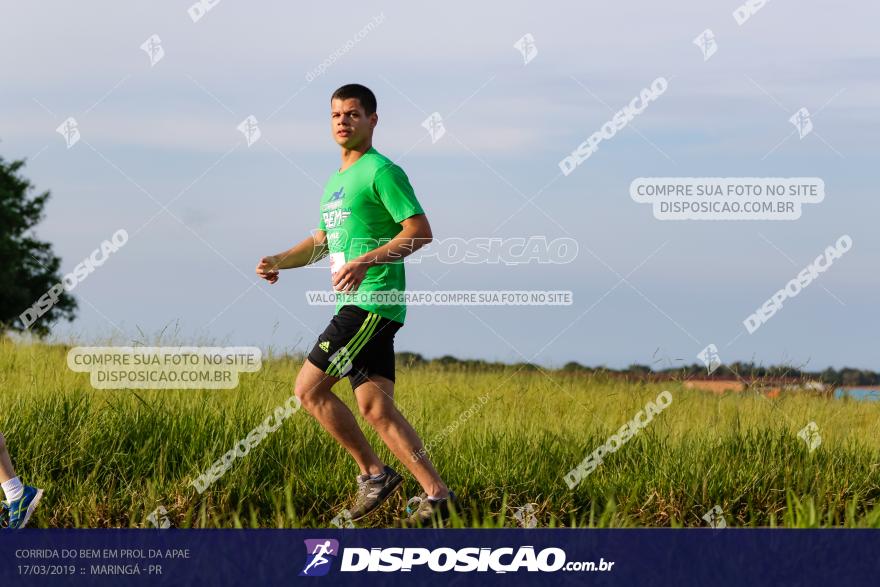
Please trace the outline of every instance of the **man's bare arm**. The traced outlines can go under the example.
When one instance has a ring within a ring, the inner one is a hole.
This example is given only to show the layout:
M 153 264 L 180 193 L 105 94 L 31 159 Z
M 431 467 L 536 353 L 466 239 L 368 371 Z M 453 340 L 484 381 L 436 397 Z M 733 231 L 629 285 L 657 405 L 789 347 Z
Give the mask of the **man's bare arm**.
M 258 276 L 272 283 L 277 282 L 279 270 L 301 267 L 311 264 L 323 258 L 328 252 L 326 235 L 325 231 L 317 230 L 314 233 L 288 250 L 278 254 L 262 258 L 256 269 Z
M 411 254 L 432 241 L 433 237 L 430 225 L 425 214 L 421 214 L 402 220 L 402 230 L 394 239 L 356 259 L 356 262 L 366 263 L 369 267 L 398 260 Z

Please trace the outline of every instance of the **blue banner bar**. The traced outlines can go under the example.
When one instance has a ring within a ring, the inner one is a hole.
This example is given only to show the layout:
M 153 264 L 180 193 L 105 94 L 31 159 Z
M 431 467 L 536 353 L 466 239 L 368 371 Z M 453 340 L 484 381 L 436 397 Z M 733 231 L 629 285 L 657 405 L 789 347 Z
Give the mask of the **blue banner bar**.
M 297 530 L 32 530 L 0 532 L 0 585 L 339 585 L 496 585 L 709 585 L 713 587 L 749 585 L 876 585 L 880 574 L 880 530 L 833 530 L 727 529 L 664 529 L 594 530 L 584 529 L 424 530 L 317 529 Z

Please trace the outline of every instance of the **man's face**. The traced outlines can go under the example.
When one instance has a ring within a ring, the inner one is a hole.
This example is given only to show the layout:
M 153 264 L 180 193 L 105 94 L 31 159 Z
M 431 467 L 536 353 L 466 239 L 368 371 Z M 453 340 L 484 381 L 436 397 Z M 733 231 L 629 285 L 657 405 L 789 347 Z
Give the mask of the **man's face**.
M 378 120 L 377 113 L 367 116 L 359 100 L 355 98 L 343 99 L 332 99 L 331 104 L 331 131 L 337 144 L 346 149 L 356 149 L 372 136 L 372 131 Z

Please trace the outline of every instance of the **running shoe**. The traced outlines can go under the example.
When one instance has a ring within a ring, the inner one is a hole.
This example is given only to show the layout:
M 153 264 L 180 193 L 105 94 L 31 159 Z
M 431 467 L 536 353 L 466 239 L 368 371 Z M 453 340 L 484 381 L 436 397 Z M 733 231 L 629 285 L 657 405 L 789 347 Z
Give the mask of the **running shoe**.
M 10 529 L 17 529 L 24 528 L 28 523 L 33 513 L 40 501 L 43 495 L 43 490 L 30 486 L 25 485 L 23 495 L 19 499 L 7 504 L 6 508 L 8 511 L 8 522 L 6 527 Z
M 450 505 L 454 508 L 457 504 L 457 499 L 455 493 L 450 491 L 448 498 L 434 499 L 430 499 L 424 491 L 421 495 L 411 498 L 407 504 L 407 512 L 409 516 L 400 522 L 403 527 L 423 527 L 430 526 L 436 523 L 438 526 L 442 527 L 444 521 L 450 517 Z
M 380 477 L 375 479 L 367 474 L 358 476 L 358 493 L 354 505 L 350 511 L 352 521 L 358 520 L 368 515 L 374 511 L 399 487 L 403 480 L 402 476 L 388 466 L 384 466 L 384 471 Z

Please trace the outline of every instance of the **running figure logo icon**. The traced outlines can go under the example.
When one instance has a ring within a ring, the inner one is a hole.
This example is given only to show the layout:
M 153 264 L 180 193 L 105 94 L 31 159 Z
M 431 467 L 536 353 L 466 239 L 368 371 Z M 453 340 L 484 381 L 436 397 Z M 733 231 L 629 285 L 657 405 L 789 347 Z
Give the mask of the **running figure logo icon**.
M 64 137 L 66 142 L 67 148 L 69 149 L 75 145 L 80 139 L 80 132 L 78 128 L 78 124 L 75 118 L 69 116 L 62 124 L 57 127 L 56 131 Z
M 332 560 L 338 555 L 339 547 L 338 541 L 333 539 L 307 539 L 304 541 L 307 553 L 306 565 L 299 576 L 324 576 L 329 572 Z
M 711 29 L 705 29 L 698 37 L 693 40 L 693 44 L 697 45 L 702 52 L 704 58 L 704 62 L 713 56 L 717 51 L 717 43 L 714 34 Z

